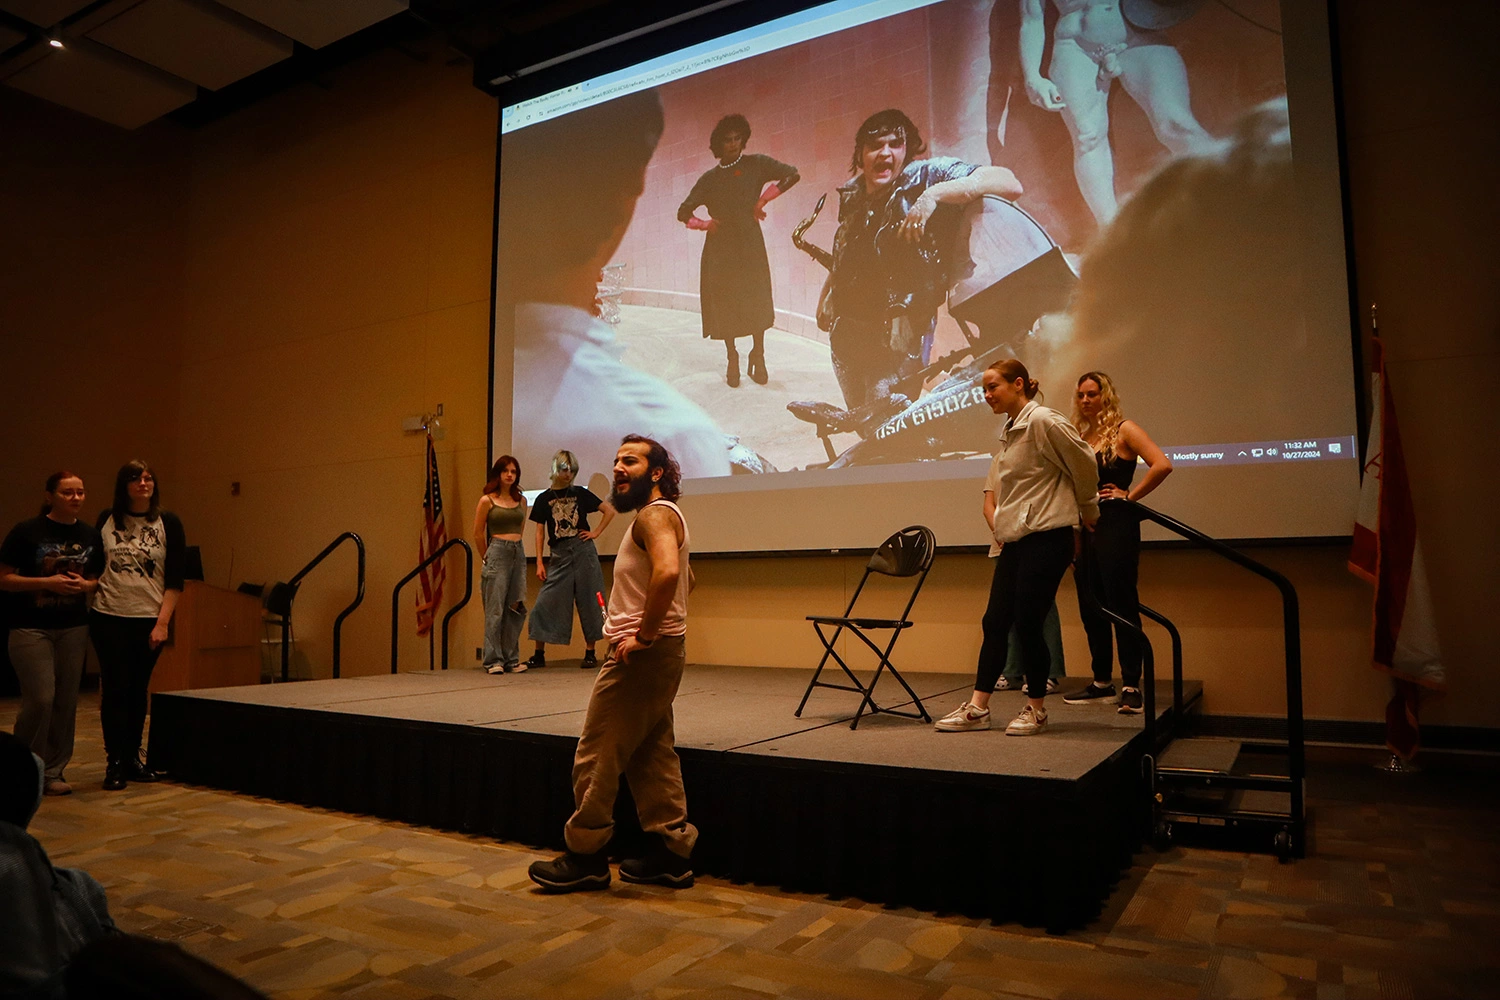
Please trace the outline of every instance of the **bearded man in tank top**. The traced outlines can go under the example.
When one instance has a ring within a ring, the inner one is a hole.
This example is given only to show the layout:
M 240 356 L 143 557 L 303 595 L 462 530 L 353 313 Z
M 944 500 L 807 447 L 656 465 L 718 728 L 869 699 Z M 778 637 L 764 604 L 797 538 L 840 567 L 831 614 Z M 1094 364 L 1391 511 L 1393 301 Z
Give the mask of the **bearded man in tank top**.
M 619 513 L 638 511 L 618 550 L 604 632 L 609 648 L 591 695 L 573 767 L 575 810 L 563 829 L 567 852 L 553 861 L 532 863 L 530 879 L 551 892 L 605 889 L 612 880 L 606 850 L 613 834 L 613 812 L 621 775 L 627 776 L 643 830 L 657 841 L 645 857 L 623 860 L 619 867 L 622 880 L 681 888 L 694 884 L 690 858 L 698 831 L 688 820 L 680 763 L 675 750 L 672 706 L 684 669 L 687 595 L 692 586 L 687 525 L 675 501 L 680 495 L 680 469 L 660 442 L 634 434 L 625 436 L 614 461 L 613 505 Z

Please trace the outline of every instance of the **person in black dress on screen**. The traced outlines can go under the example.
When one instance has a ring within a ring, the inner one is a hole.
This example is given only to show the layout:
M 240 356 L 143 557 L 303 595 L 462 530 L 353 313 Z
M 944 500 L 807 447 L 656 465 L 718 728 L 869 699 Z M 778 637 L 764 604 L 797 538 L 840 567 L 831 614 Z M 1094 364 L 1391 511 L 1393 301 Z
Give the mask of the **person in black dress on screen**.
M 678 219 L 689 228 L 707 233 L 701 260 L 700 290 L 703 337 L 724 341 L 727 354 L 726 383 L 731 387 L 739 386 L 740 374 L 736 338 L 752 337 L 747 373 L 756 383 L 765 384 L 768 378 L 764 355 L 764 331 L 774 325 L 774 310 L 769 266 L 759 222 L 765 218 L 765 205 L 792 187 L 800 178 L 796 168 L 765 155 L 744 153 L 751 131 L 745 116 L 733 113 L 719 120 L 710 135 L 710 150 L 720 163 L 700 176 L 679 208 Z M 705 220 L 694 213 L 702 205 L 710 216 Z

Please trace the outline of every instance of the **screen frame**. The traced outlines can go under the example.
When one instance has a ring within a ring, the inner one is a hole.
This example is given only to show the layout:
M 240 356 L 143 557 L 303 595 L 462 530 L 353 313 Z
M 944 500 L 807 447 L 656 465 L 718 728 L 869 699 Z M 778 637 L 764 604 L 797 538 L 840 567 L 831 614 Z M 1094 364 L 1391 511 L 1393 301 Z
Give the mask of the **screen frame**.
M 496 84 L 506 61 L 493 50 L 475 60 L 475 86 L 496 98 L 495 156 L 490 274 L 490 316 L 486 472 L 497 457 L 495 427 L 500 207 L 504 139 L 502 116 L 504 107 L 530 99 L 791 14 L 821 6 L 829 0 L 741 0 L 733 5 L 685 15 L 662 28 L 627 38 L 620 37 L 657 21 L 622 30 L 615 36 L 571 47 L 572 51 L 597 46 L 596 50 L 580 55 L 559 54 L 557 64 Z M 1343 85 L 1336 13 L 1332 0 L 1320 5 L 1305 5 L 1296 0 L 1279 0 L 1284 40 L 1288 21 L 1298 24 L 1296 39 L 1304 50 L 1316 46 L 1322 57 L 1316 67 L 1329 86 L 1325 93 L 1303 96 L 1330 100 L 1347 305 L 1357 453 L 1362 479 L 1370 421 L 1368 377 L 1358 294 Z M 728 559 L 868 555 L 876 548 L 827 547 L 694 552 L 696 558 Z M 1353 524 L 1349 534 L 1228 537 L 1219 540 L 1236 547 L 1321 547 L 1351 543 Z M 1197 543 L 1177 538 L 1142 538 L 1144 549 L 1198 548 Z M 966 543 L 935 546 L 943 554 L 984 554 L 986 546 Z M 1317 86 L 1321 81 L 1308 79 L 1311 63 L 1302 62 L 1303 82 Z M 1284 41 L 1283 60 L 1290 64 Z

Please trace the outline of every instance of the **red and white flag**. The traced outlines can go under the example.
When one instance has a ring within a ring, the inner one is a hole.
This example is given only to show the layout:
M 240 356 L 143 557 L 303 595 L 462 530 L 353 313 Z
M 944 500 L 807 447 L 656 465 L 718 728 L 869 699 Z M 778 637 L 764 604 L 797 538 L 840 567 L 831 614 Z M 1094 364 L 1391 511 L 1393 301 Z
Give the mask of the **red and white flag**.
M 424 525 L 419 541 L 419 562 L 424 561 L 445 544 L 447 540 L 437 460 L 433 439 L 430 433 L 426 436 L 426 479 L 423 503 Z M 445 560 L 440 559 L 421 571 L 416 599 L 418 636 L 428 635 L 432 627 L 436 609 L 441 603 L 446 574 Z
M 1392 676 L 1396 691 L 1387 708 L 1387 743 L 1392 752 L 1408 760 L 1419 748 L 1418 712 L 1421 690 L 1445 690 L 1446 680 L 1397 421 L 1385 370 L 1383 345 L 1377 337 L 1373 342 L 1372 377 L 1372 416 L 1349 568 L 1375 586 L 1372 665 Z

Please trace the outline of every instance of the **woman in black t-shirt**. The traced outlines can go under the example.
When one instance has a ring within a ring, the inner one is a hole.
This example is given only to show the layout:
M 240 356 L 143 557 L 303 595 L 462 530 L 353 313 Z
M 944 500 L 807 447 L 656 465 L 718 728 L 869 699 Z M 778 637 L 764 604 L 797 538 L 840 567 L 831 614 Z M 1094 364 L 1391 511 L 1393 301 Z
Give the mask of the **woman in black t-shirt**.
M 77 518 L 86 494 L 81 477 L 62 470 L 47 478 L 41 515 L 16 524 L 0 546 L 0 589 L 14 594 L 8 652 L 21 686 L 22 702 L 13 733 L 30 747 L 44 762 L 44 792 L 55 796 L 72 791 L 62 772 L 72 756 L 77 700 L 88 642 L 88 597 L 95 592 L 104 559 L 99 532 Z
M 123 466 L 117 475 L 113 505 L 102 513 L 99 522 L 106 562 L 88 624 L 101 669 L 101 720 L 107 758 L 105 790 L 123 789 L 128 781 L 151 782 L 159 777 L 140 760 L 140 748 L 147 707 L 147 692 L 152 670 L 169 635 L 169 625 L 184 584 L 186 549 L 184 530 L 175 515 L 160 509 L 160 491 L 152 468 L 139 459 Z
M 567 645 L 571 640 L 573 610 L 576 606 L 587 650 L 581 666 L 588 669 L 598 666 L 594 646 L 603 636 L 603 577 L 594 540 L 603 532 L 616 513 L 612 505 L 574 482 L 578 469 L 577 458 L 565 449 L 554 456 L 552 464 L 552 488 L 538 495 L 528 519 L 536 524 L 536 575 L 543 582 L 530 615 L 529 635 L 536 644 L 534 655 L 525 664 L 530 668 L 545 667 L 545 644 L 552 643 Z M 589 528 L 588 516 L 603 511 L 598 528 Z M 550 560 L 543 560 L 544 544 L 550 547 Z

